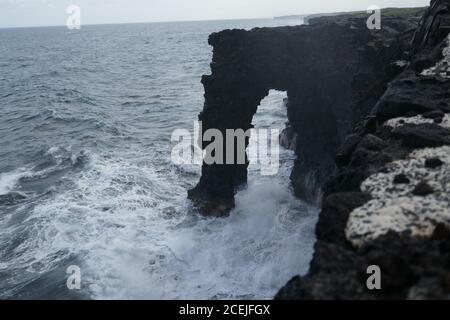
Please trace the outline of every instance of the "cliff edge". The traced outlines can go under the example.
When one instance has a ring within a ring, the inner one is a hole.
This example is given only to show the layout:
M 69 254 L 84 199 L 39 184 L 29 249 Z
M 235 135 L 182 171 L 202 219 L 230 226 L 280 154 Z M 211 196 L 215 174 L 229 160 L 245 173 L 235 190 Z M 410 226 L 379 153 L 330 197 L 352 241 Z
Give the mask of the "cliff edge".
M 450 299 L 450 293 L 450 50 L 450 0 L 433 0 L 423 16 L 407 49 L 408 55 L 404 61 L 405 69 L 387 84 L 387 89 L 374 105 L 368 117 L 357 124 L 352 134 L 348 135 L 336 154 L 337 172 L 324 188 L 324 202 L 316 232 L 318 239 L 309 273 L 305 276 L 293 278 L 277 295 L 276 299 Z M 377 266 L 381 272 L 381 290 L 369 290 L 366 284 L 369 266 Z
M 203 76 L 202 81 L 205 91 L 205 105 L 199 117 L 203 124 L 203 130 L 218 129 L 225 135 L 225 129 L 241 129 L 245 131 L 253 127 L 252 120 L 262 99 L 273 89 L 287 92 L 288 99 L 287 108 L 289 122 L 296 136 L 295 147 L 297 158 L 291 178 L 296 195 L 308 201 L 320 204 L 324 184 L 337 169 L 334 159 L 339 147 L 358 121 L 369 114 L 375 104 L 387 89 L 387 84 L 404 70 L 403 60 L 407 58 L 411 38 L 425 9 L 390 9 L 382 13 L 382 30 L 369 30 L 366 25 L 367 16 L 352 15 L 312 19 L 310 25 L 273 28 L 259 28 L 248 31 L 242 30 L 227 30 L 210 35 L 209 42 L 213 48 L 213 59 L 211 65 L 211 74 Z M 225 217 L 234 206 L 234 194 L 247 180 L 248 161 L 242 165 L 203 164 L 201 178 L 197 186 L 189 192 L 189 197 L 204 215 Z M 226 145 L 222 154 L 227 154 Z M 204 143 L 203 148 L 207 147 L 209 143 Z

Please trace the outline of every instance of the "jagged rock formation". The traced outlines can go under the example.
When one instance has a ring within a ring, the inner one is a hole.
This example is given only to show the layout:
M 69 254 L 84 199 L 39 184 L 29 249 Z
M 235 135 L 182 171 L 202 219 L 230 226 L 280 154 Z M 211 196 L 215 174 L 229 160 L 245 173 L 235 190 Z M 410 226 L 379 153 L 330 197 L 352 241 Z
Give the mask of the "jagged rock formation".
M 450 73 L 450 0 L 433 0 L 418 27 L 411 44 L 405 70 L 389 83 L 386 91 L 374 106 L 370 116 L 359 123 L 341 146 L 336 159 L 338 170 L 333 179 L 326 185 L 323 206 L 316 232 L 318 239 L 314 256 L 309 273 L 303 277 L 296 277 L 278 292 L 277 299 L 450 299 L 450 291 Z M 381 268 L 381 290 L 370 291 L 366 285 L 367 267 L 375 264 Z
M 386 89 L 386 84 L 403 70 L 403 64 L 397 62 L 406 58 L 406 52 L 417 24 L 423 13 L 423 9 L 400 10 L 391 9 L 384 12 L 382 30 L 369 30 L 366 26 L 367 15 L 352 15 L 313 20 L 306 26 L 255 29 L 250 31 L 240 30 L 228 30 L 212 34 L 208 41 L 213 47 L 214 53 L 211 65 L 212 74 L 202 77 L 205 93 L 205 106 L 199 118 L 203 123 L 203 131 L 214 128 L 223 132 L 227 129 L 248 129 L 252 127 L 252 119 L 261 100 L 273 89 L 287 91 L 288 99 L 288 118 L 296 137 L 296 152 L 298 156 L 291 178 L 296 194 L 306 200 L 318 202 L 325 182 L 336 169 L 334 158 L 339 146 L 358 120 L 367 115 Z M 221 216 L 226 215 L 234 205 L 234 194 L 239 187 L 246 183 L 248 165 L 211 165 L 203 164 L 202 176 L 197 186 L 189 192 L 189 197 L 205 215 Z

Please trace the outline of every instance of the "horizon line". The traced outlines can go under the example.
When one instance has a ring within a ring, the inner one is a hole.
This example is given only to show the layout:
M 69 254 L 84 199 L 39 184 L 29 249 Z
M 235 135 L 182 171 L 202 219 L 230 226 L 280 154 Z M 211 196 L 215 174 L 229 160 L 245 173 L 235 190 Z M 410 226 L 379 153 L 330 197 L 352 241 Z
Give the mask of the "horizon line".
M 197 19 L 175 20 L 138 21 L 134 22 L 120 22 L 98 23 L 94 23 L 82 24 L 81 27 L 86 26 L 102 26 L 113 25 L 136 24 L 149 24 L 164 23 L 197 22 L 229 21 L 238 20 L 274 20 L 278 18 L 289 17 L 306 17 L 311 15 L 326 14 L 346 13 L 359 12 L 364 12 L 368 9 L 362 10 L 335 11 L 331 12 L 319 12 L 303 14 L 292 14 L 280 15 L 269 17 L 247 18 L 234 18 L 212 19 Z M 62 27 L 66 27 L 65 23 L 58 25 L 40 25 L 18 26 L 8 26 L 4 27 L 0 26 L 0 30 L 3 29 L 15 29 L 38 28 L 45 28 Z M 402 7 L 382 7 L 379 9 L 406 8 L 423 8 L 414 6 L 412 7 Z
M 162 23 L 197 22 L 207 22 L 220 21 L 253 20 L 269 20 L 277 18 L 275 17 L 261 17 L 259 18 L 233 18 L 215 19 L 181 20 L 172 20 L 150 21 L 123 22 L 92 23 L 82 24 L 81 27 L 86 26 L 101 26 L 113 25 L 136 24 L 153 24 Z M 44 28 L 63 27 L 67 26 L 64 24 L 60 24 L 56 25 L 40 25 L 18 26 L 12 26 L 0 27 L 0 29 L 11 29 L 34 28 Z M 297 16 L 303 16 L 302 14 Z

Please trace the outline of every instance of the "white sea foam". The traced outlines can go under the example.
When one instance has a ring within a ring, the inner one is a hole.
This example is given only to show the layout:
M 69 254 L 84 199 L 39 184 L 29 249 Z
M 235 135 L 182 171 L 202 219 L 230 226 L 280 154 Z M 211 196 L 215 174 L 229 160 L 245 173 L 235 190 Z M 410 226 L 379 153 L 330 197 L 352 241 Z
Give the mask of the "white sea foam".
M 14 189 L 19 182 L 21 178 L 28 175 L 30 173 L 23 169 L 19 169 L 14 171 L 4 173 L 0 173 L 0 195 L 4 195 L 14 190 Z
M 174 167 L 172 172 L 156 168 L 143 151 L 131 149 L 127 154 L 93 155 L 84 169 L 64 178 L 70 182 L 70 188 L 36 204 L 21 224 L 10 225 L 7 221 L 0 221 L 1 238 L 12 239 L 25 225 L 28 237 L 15 248 L 15 252 L 2 267 L 8 270 L 25 268 L 29 274 L 43 274 L 64 265 L 69 257 L 75 256 L 81 269 L 82 279 L 82 290 L 95 299 L 152 299 L 272 298 L 285 283 L 297 274 L 306 273 L 313 253 L 314 229 L 318 214 L 317 209 L 305 205 L 293 196 L 289 186 L 289 175 L 294 155 L 291 151 L 283 152 L 282 159 L 285 163 L 277 177 L 262 177 L 252 168 L 248 187 L 236 195 L 236 208 L 228 219 L 202 218 L 186 199 L 186 189 L 198 180 L 196 173 L 186 175 Z M 271 116 L 264 118 L 270 126 Z
M 229 219 L 207 219 L 190 212 L 183 190 L 146 168 L 134 166 L 118 161 L 110 162 L 94 159 L 92 169 L 79 176 L 76 190 L 58 196 L 50 201 L 38 205 L 25 223 L 30 223 L 29 231 L 34 235 L 16 249 L 23 255 L 7 262 L 10 266 L 29 265 L 29 271 L 42 273 L 52 269 L 71 254 L 80 257 L 84 288 L 88 290 L 93 298 L 105 299 L 116 298 L 176 298 L 271 298 L 284 283 L 297 274 L 306 272 L 313 252 L 314 227 L 317 217 L 316 209 L 308 207 L 293 197 L 288 187 L 279 184 L 272 179 L 250 181 L 249 187 L 237 194 L 237 206 Z M 174 202 L 180 204 L 176 207 L 171 206 Z

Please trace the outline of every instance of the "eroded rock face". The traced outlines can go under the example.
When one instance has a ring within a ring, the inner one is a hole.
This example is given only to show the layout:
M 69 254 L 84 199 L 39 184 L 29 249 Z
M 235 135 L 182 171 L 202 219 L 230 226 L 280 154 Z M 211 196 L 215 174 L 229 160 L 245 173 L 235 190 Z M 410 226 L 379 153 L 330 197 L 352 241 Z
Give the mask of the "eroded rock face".
M 433 0 L 416 31 L 410 50 L 408 67 L 390 83 L 386 91 L 376 104 L 368 121 L 362 121 L 346 140 L 338 154 L 339 171 L 325 188 L 325 199 L 316 233 L 318 240 L 310 271 L 306 276 L 293 278 L 277 295 L 277 299 L 450 299 L 450 147 L 448 138 L 450 133 L 450 81 L 445 72 L 447 55 L 450 49 L 450 0 Z M 367 268 L 372 265 L 380 266 L 382 274 L 382 289 L 371 291 L 366 286 Z
M 223 132 L 227 129 L 252 129 L 252 119 L 262 99 L 273 89 L 288 92 L 288 119 L 296 137 L 295 149 L 298 157 L 291 178 L 296 194 L 303 199 L 319 203 L 322 192 L 321 188 L 336 168 L 334 159 L 338 148 L 358 120 L 369 113 L 373 106 L 385 91 L 387 83 L 400 73 L 404 67 L 395 62 L 403 59 L 414 29 L 423 11 L 412 10 L 407 14 L 394 15 L 390 12 L 383 17 L 383 28 L 379 31 L 371 31 L 366 26 L 367 15 L 357 16 L 329 17 L 324 20 L 311 20 L 311 25 L 304 26 L 254 29 L 250 31 L 240 30 L 228 30 L 210 35 L 209 42 L 215 51 L 211 65 L 211 75 L 203 76 L 202 80 L 205 90 L 205 104 L 199 118 L 203 123 L 203 131 L 213 128 Z M 189 197 L 205 215 L 224 216 L 234 205 L 234 194 L 237 188 L 246 183 L 248 165 L 211 165 L 203 164 L 201 181 L 189 193 Z

